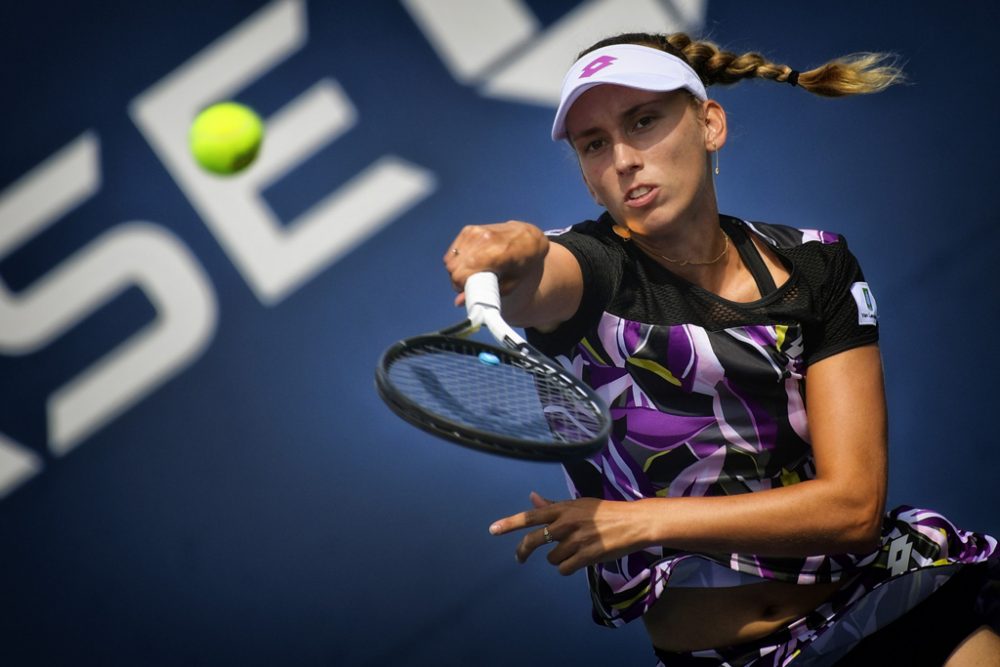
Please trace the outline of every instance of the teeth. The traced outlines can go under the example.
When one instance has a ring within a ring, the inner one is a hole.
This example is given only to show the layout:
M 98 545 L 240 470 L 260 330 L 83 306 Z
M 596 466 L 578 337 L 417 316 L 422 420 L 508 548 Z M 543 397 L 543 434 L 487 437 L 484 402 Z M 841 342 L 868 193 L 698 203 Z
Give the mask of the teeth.
M 635 199 L 643 196 L 649 192 L 652 188 L 645 186 L 636 189 L 628 193 L 628 199 Z

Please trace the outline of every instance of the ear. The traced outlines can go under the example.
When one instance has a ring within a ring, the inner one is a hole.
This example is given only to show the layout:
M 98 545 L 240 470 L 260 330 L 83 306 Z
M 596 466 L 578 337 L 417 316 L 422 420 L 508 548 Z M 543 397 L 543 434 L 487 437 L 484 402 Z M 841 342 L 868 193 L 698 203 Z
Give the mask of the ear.
M 726 141 L 727 135 L 727 121 L 725 112 L 721 105 L 714 100 L 708 100 L 703 103 L 702 109 L 705 132 L 705 147 L 707 151 L 714 152 L 722 148 Z

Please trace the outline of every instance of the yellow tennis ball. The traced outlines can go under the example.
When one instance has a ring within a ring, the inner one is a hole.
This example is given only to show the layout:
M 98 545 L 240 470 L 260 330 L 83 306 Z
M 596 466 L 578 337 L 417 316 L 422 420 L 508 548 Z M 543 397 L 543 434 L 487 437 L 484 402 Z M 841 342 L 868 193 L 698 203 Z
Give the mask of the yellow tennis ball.
M 194 157 L 203 168 L 216 174 L 233 174 L 243 169 L 253 162 L 259 151 L 263 137 L 263 124 L 259 116 L 249 107 L 233 102 L 221 102 L 208 107 L 199 113 L 194 120 L 190 129 L 189 138 L 190 149 Z

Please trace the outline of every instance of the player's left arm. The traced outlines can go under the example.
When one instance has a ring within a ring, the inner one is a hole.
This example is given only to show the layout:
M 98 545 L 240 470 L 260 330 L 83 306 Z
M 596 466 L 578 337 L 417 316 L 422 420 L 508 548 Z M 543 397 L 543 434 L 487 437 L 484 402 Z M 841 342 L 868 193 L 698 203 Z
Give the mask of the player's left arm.
M 848 552 L 868 552 L 878 544 L 887 488 L 887 421 L 881 359 L 878 346 L 871 344 L 834 354 L 811 365 L 806 378 L 806 399 L 810 433 L 817 471 L 817 478 L 771 490 L 721 497 L 652 498 L 627 503 L 586 498 L 556 503 L 534 501 L 535 509 L 496 521 L 490 531 L 498 535 L 527 527 L 547 525 L 552 538 L 558 543 L 547 556 L 565 575 L 589 564 L 613 559 L 648 546 L 661 545 L 684 550 L 723 553 L 741 552 L 776 556 L 801 556 Z M 546 541 L 542 529 L 527 532 L 516 551 L 522 561 Z
M 809 367 L 806 382 L 806 400 L 809 428 L 817 472 L 816 481 L 829 486 L 836 500 L 835 510 L 843 513 L 847 524 L 846 541 L 850 551 L 863 551 L 876 546 L 880 537 L 888 485 L 888 420 L 882 360 L 878 344 L 870 344 L 845 351 L 814 363 Z

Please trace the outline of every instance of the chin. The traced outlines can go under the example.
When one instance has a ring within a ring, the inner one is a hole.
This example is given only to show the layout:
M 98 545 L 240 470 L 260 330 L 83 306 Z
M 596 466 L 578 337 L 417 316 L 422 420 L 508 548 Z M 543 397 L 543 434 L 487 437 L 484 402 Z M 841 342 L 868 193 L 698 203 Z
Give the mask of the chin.
M 625 219 L 628 220 L 628 226 L 630 230 L 641 235 L 647 235 L 670 228 L 674 219 L 672 212 L 663 210 L 663 207 L 640 212 L 630 211 L 625 212 Z

